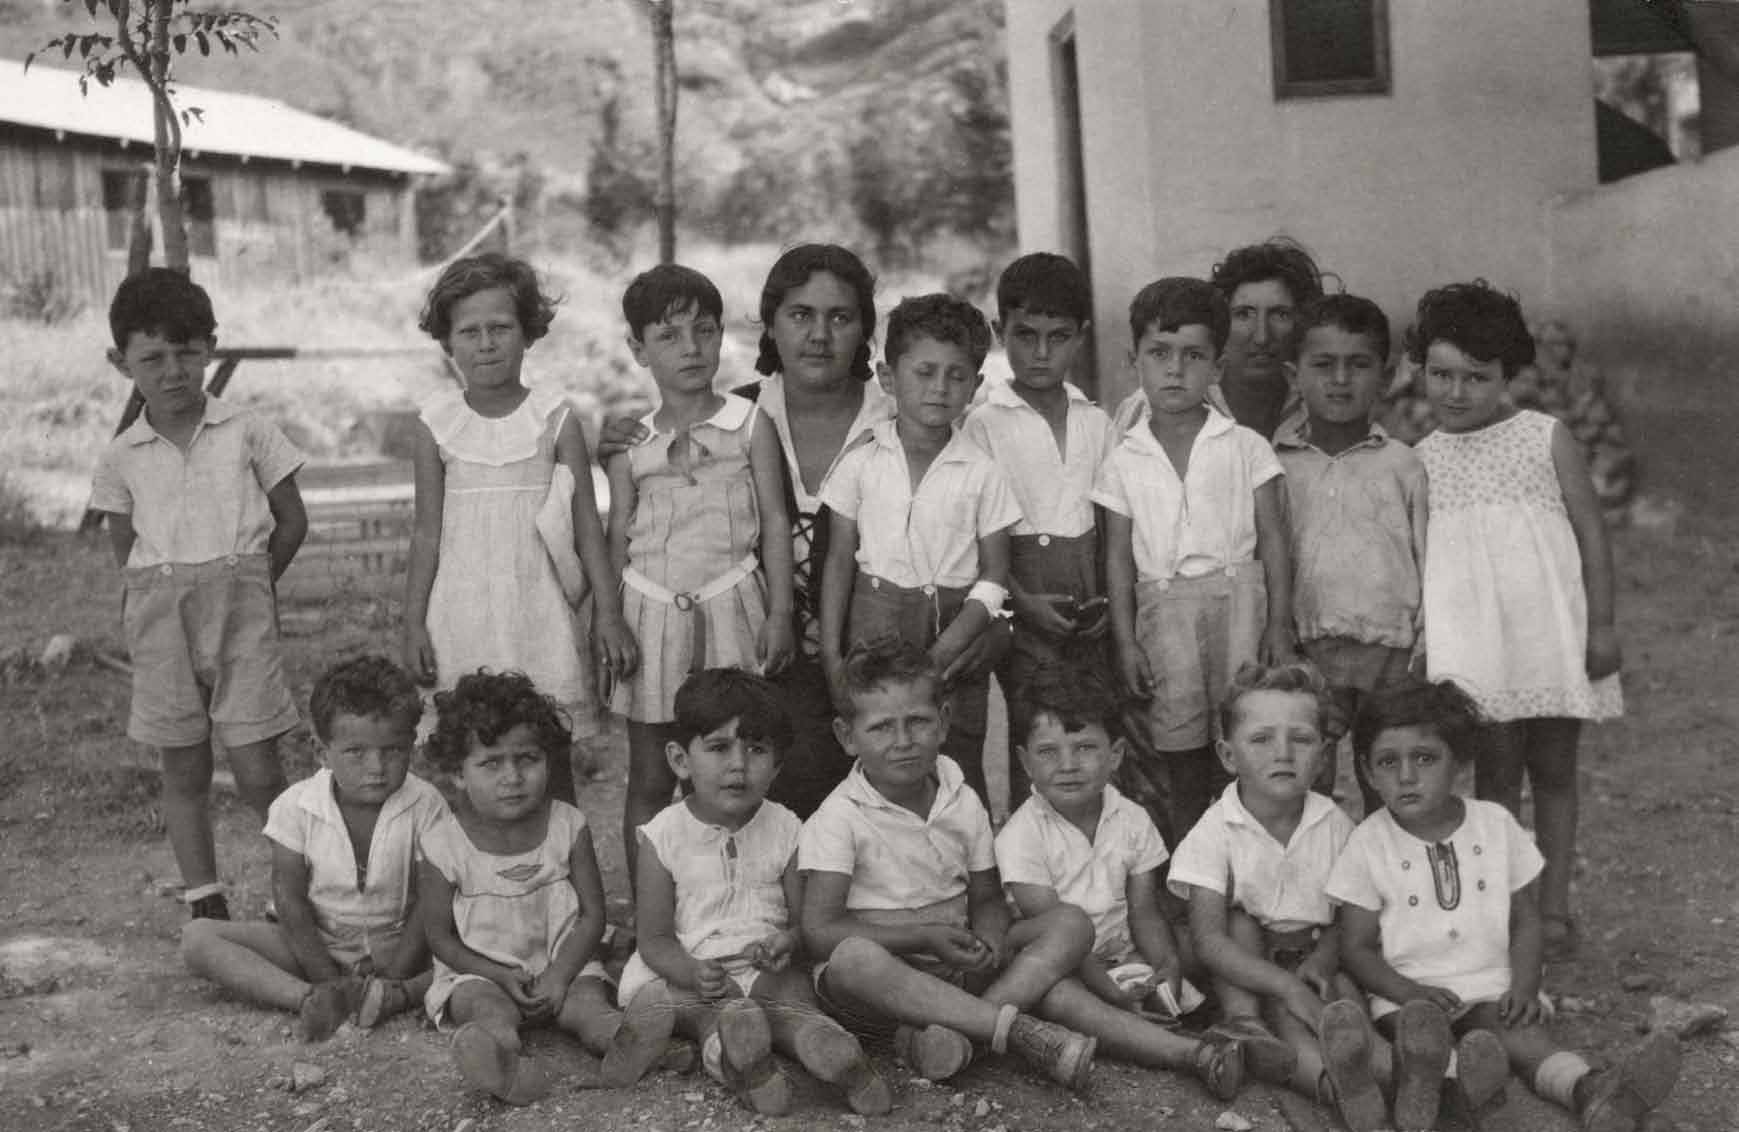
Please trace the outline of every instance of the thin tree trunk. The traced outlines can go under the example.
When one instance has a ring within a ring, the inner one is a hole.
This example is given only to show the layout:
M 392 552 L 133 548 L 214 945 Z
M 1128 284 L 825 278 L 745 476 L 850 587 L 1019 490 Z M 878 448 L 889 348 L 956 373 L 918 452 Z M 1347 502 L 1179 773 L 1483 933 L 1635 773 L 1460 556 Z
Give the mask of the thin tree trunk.
M 154 137 L 157 166 L 158 198 L 163 234 L 165 265 L 186 274 L 191 274 L 180 171 L 181 132 L 174 108 L 167 95 L 170 66 L 169 22 L 171 11 L 171 0 L 151 0 L 150 80 L 156 107 Z
M 655 196 L 655 207 L 659 236 L 659 256 L 662 263 L 674 262 L 676 253 L 675 142 L 678 91 L 674 50 L 673 9 L 675 0 L 649 0 L 655 59 L 655 104 L 660 147 L 658 180 Z
M 138 175 L 129 178 L 129 205 L 130 221 L 128 247 L 128 277 L 139 274 L 149 267 L 153 241 L 150 220 L 152 166 L 148 162 L 139 171 Z

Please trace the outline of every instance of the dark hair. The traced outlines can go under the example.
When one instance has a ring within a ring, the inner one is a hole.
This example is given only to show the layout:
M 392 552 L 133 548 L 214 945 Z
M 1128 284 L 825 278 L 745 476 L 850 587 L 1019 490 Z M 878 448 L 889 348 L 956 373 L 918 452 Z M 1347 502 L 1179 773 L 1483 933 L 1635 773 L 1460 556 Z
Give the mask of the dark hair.
M 496 673 L 483 668 L 460 677 L 452 690 L 435 694 L 436 725 L 424 748 L 430 764 L 449 774 L 458 773 L 474 741 L 491 745 L 507 732 L 523 724 L 532 728 L 537 744 L 550 759 L 567 758 L 572 735 L 564 715 L 553 700 L 539 692 L 529 677 L 518 671 Z
M 1333 712 L 1333 703 L 1326 680 L 1314 665 L 1302 662 L 1265 666 L 1247 661 L 1234 676 L 1219 706 L 1219 721 L 1221 738 L 1230 738 L 1238 722 L 1238 705 L 1243 698 L 1253 693 L 1266 691 L 1307 695 L 1314 699 L 1318 708 L 1318 727 L 1322 728 Z
M 1429 347 L 1436 342 L 1447 342 L 1478 362 L 1500 361 L 1506 381 L 1535 360 L 1535 344 L 1517 300 L 1511 295 L 1499 291 L 1481 278 L 1471 282 L 1452 284 L 1428 291 L 1418 302 L 1415 324 L 1407 340 L 1408 358 L 1416 364 L 1423 364 Z
M 738 734 L 742 739 L 766 741 L 781 759 L 794 738 L 790 718 L 778 689 L 766 678 L 735 668 L 713 668 L 693 673 L 682 682 L 674 697 L 674 726 L 676 741 L 685 745 L 724 726 L 734 719 L 738 721 Z
M 1367 763 L 1374 744 L 1385 731 L 1406 727 L 1430 728 L 1445 742 L 1458 762 L 1468 762 L 1475 758 L 1477 742 L 1484 720 L 1473 700 L 1455 684 L 1448 682 L 1415 682 L 1380 691 L 1366 698 L 1354 720 L 1351 733 L 1355 757 Z
M 109 324 L 116 348 L 125 352 L 132 333 L 157 334 L 170 343 L 181 344 L 210 339 L 215 335 L 216 321 L 209 294 L 185 273 L 163 267 L 151 267 L 122 281 L 118 287 L 109 308 Z
M 940 671 L 928 651 L 909 639 L 888 636 L 854 646 L 844 659 L 839 678 L 841 717 L 848 720 L 855 716 L 857 698 L 889 685 L 927 684 L 931 690 L 933 703 L 942 704 Z
M 1090 285 L 1085 275 L 1073 261 L 1057 253 L 1039 252 L 1019 257 L 1005 268 L 997 282 L 996 297 L 999 320 L 1006 323 L 1012 311 L 1018 309 L 1028 314 L 1072 319 L 1084 323 L 1091 319 L 1092 307 Z
M 701 272 L 679 264 L 660 264 L 636 276 L 625 290 L 622 300 L 622 308 L 633 338 L 641 340 L 646 326 L 692 309 L 722 322 L 722 299 L 716 286 Z
M 1129 314 L 1132 346 L 1138 348 L 1143 335 L 1151 329 L 1164 333 L 1173 332 L 1186 325 L 1203 325 L 1210 329 L 1216 355 L 1223 349 L 1229 335 L 1230 317 L 1226 298 L 1211 284 L 1204 280 L 1190 277 L 1166 277 L 1149 284 L 1141 289 L 1130 303 Z
M 1321 297 L 1323 293 L 1321 272 L 1311 255 L 1302 245 L 1285 236 L 1277 236 L 1263 242 L 1234 249 L 1212 269 L 1211 280 L 1229 302 L 1237 289 L 1246 284 L 1278 279 L 1287 289 L 1295 305 L 1300 307 Z
M 1045 716 L 1055 717 L 1065 732 L 1078 732 L 1089 726 L 1100 726 L 1114 739 L 1120 737 L 1122 698 L 1109 681 L 1090 667 L 1048 662 L 1041 665 L 1014 690 L 1013 698 L 1025 723 L 1026 733 L 1011 738 L 1016 745 L 1025 746 L 1031 741 L 1031 729 Z
M 889 315 L 884 353 L 885 363 L 893 367 L 918 337 L 927 337 L 939 342 L 957 346 L 968 352 L 975 370 L 981 366 L 990 349 L 992 334 L 984 315 L 970 302 L 945 293 L 933 293 L 903 298 Z
M 403 720 L 413 729 L 423 714 L 423 704 L 415 681 L 405 669 L 391 660 L 379 655 L 362 655 L 330 667 L 317 678 L 311 694 L 309 708 L 310 720 L 315 736 L 323 743 L 330 739 L 334 721 L 339 714 L 361 717 L 384 717 Z
M 780 256 L 769 271 L 761 292 L 759 317 L 763 326 L 755 369 L 764 376 L 782 372 L 784 365 L 769 328 L 787 293 L 804 285 L 817 273 L 831 273 L 855 291 L 864 338 L 852 362 L 851 376 L 866 382 L 873 376 L 871 342 L 877 322 L 875 306 L 875 278 L 859 257 L 847 248 L 831 244 L 805 244 L 790 249 Z
M 452 330 L 451 313 L 455 304 L 468 297 L 493 288 L 504 288 L 512 295 L 518 320 L 525 340 L 529 344 L 545 336 L 554 318 L 555 306 L 562 300 L 543 292 L 537 272 L 526 261 L 491 252 L 454 261 L 443 270 L 428 293 L 418 326 L 447 348 Z
M 1301 308 L 1297 324 L 1298 341 L 1302 342 L 1304 335 L 1314 328 L 1332 326 L 1350 334 L 1369 337 L 1377 348 L 1379 361 L 1387 362 L 1391 347 L 1391 331 L 1388 318 L 1376 303 L 1366 298 L 1348 294 L 1336 294 L 1319 297 Z

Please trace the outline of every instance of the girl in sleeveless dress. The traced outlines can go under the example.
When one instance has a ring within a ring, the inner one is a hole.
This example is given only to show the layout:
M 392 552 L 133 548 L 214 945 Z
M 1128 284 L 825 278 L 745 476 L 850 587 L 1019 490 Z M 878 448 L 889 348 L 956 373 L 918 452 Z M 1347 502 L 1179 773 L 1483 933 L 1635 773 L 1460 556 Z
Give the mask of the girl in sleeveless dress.
M 631 1084 L 668 1053 L 673 1023 L 668 1010 L 623 1014 L 613 1006 L 613 988 L 597 956 L 605 926 L 603 885 L 590 831 L 582 811 L 547 794 L 549 765 L 565 757 L 571 737 L 556 705 L 521 674 L 478 672 L 461 677 L 452 691 L 436 694 L 437 725 L 427 744 L 428 757 L 457 787 L 453 813 L 424 836 L 418 886 L 435 972 L 424 1001 L 428 1015 L 439 1026 L 453 1025 L 453 1053 L 466 1084 L 513 1104 L 528 1104 L 549 1093 L 547 1067 L 524 1054 L 518 1030 L 529 1025 L 553 1025 L 575 1036 L 590 1053 L 603 1055 L 600 1084 L 615 1087 Z
M 460 675 L 480 668 L 523 671 L 578 721 L 593 702 L 589 659 L 570 600 L 580 575 L 590 580 L 593 603 L 593 650 L 614 671 L 632 671 L 637 651 L 622 619 L 617 583 L 594 498 L 587 445 L 565 398 L 558 390 L 527 388 L 520 377 L 525 351 L 547 332 L 555 311 L 529 264 L 493 253 L 457 261 L 443 272 L 429 294 L 419 326 L 439 341 L 463 377 L 464 389 L 441 393 L 424 406 L 415 455 L 416 509 L 406 591 L 403 661 L 424 682 L 449 690 Z M 539 513 L 552 505 L 564 509 L 563 535 L 553 543 L 539 532 Z M 555 796 L 571 801 L 574 796 L 570 766 L 565 757 L 551 768 Z
M 611 707 L 628 718 L 629 772 L 623 835 L 630 876 L 635 875 L 636 830 L 670 803 L 676 780 L 664 754 L 672 741 L 675 691 L 691 671 L 730 666 L 772 675 L 787 666 L 792 656 L 792 546 L 783 490 L 780 447 L 771 423 L 746 398 L 714 391 L 722 333 L 722 298 L 706 276 L 679 265 L 661 265 L 635 278 L 622 298 L 634 358 L 650 371 L 659 389 L 660 407 L 643 419 L 646 439 L 610 459 L 610 552 L 622 578 L 624 616 L 646 660 L 631 678 L 616 683 Z
M 1428 474 L 1429 517 L 1423 600 L 1429 678 L 1453 681 L 1469 692 L 1485 716 L 1500 725 L 1476 765 L 1477 794 L 1519 812 L 1522 774 L 1532 782 L 1536 833 L 1545 863 L 1540 882 L 1540 906 L 1548 956 L 1563 957 L 1576 943 L 1569 896 L 1578 815 L 1577 752 L 1581 723 L 1621 715 L 1620 648 L 1614 628 L 1613 568 L 1602 513 L 1576 441 L 1562 423 L 1543 413 L 1516 409 L 1506 393 L 1511 378 L 1534 359 L 1534 345 L 1516 300 L 1479 281 L 1432 290 L 1420 302 L 1409 353 L 1423 369 L 1426 392 L 1440 427 L 1417 445 Z

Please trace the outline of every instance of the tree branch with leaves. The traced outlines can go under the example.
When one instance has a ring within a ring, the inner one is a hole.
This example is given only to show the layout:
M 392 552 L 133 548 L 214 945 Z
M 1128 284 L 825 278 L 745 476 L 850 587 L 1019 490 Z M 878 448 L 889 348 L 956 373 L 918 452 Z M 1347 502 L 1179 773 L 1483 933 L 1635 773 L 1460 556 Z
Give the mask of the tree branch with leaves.
M 261 34 L 276 36 L 276 20 L 243 11 L 194 8 L 187 0 L 73 0 L 66 2 L 82 4 L 93 21 L 112 26 L 113 31 L 70 33 L 57 37 L 25 58 L 26 70 L 39 54 L 59 49 L 64 60 L 78 54 L 83 67 L 79 80 L 81 92 L 87 92 L 91 79 L 107 88 L 124 68 L 131 67 L 147 87 L 152 98 L 155 196 L 163 235 L 165 265 L 185 273 L 190 270 L 180 173 L 183 126 L 199 118 L 199 107 L 176 107 L 172 62 L 191 48 L 208 57 L 214 45 L 233 55 L 243 48 L 256 51 Z

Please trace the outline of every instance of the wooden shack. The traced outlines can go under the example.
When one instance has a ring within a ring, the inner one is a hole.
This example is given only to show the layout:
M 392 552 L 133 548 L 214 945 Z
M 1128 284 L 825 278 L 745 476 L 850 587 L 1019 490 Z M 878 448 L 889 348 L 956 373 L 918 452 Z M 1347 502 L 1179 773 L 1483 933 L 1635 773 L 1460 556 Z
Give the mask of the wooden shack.
M 194 274 L 218 284 L 313 278 L 356 256 L 372 264 L 411 263 L 417 254 L 413 202 L 417 182 L 449 168 L 435 159 L 266 98 L 180 85 L 176 103 L 198 113 L 184 128 L 183 189 Z M 148 89 L 136 79 L 122 78 L 106 89 L 93 82 L 81 96 L 78 72 L 0 59 L 0 285 L 53 275 L 56 286 L 94 302 L 106 299 L 125 272 L 133 183 L 146 176 L 152 157 L 152 108 Z

